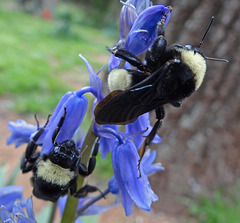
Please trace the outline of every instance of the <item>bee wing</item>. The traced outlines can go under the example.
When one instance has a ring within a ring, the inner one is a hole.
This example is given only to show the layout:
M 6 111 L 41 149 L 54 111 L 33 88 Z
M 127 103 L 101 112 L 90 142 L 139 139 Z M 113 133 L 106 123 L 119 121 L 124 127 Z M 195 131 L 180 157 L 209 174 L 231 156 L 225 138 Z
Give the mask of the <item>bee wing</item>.
M 160 85 L 162 85 L 162 80 L 171 70 L 169 66 L 172 64 L 166 63 L 151 75 L 144 80 L 124 91 L 118 90 L 112 92 L 103 99 L 96 107 L 94 113 L 96 122 L 99 124 L 126 124 L 134 121 L 141 115 L 169 102 L 165 95 L 159 95 L 157 88 L 165 87 Z M 165 92 L 164 90 L 160 92 Z

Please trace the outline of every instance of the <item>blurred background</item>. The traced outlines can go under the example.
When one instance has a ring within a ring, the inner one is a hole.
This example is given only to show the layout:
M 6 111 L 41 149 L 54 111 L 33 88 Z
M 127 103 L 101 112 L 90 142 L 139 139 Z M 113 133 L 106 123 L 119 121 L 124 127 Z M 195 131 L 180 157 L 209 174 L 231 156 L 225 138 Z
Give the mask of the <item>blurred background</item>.
M 153 2 L 173 6 L 172 16 L 166 30 L 166 36 L 169 45 L 176 42 L 184 44 L 198 45 L 212 16 L 216 16 L 214 22 L 201 47 L 202 51 L 209 57 L 224 58 L 229 60 L 228 64 L 214 61 L 207 61 L 208 68 L 206 77 L 203 84 L 195 94 L 185 100 L 181 108 L 166 107 L 166 117 L 158 134 L 162 137 L 162 143 L 151 147 L 158 150 L 158 160 L 165 167 L 165 171 L 152 176 L 150 180 L 153 188 L 160 200 L 154 203 L 152 211 L 148 213 L 136 209 L 131 217 L 126 218 L 121 207 L 116 208 L 108 213 L 93 218 L 93 222 L 126 222 L 215 223 L 240 223 L 240 192 L 239 188 L 240 164 L 240 102 L 240 74 L 239 70 L 240 58 L 240 0 L 197 0 L 167 1 L 153 1 Z M 118 0 L 61 1 L 57 0 L 0 0 L 0 135 L 0 161 L 10 174 L 1 181 L 7 182 L 24 151 L 25 146 L 16 149 L 12 146 L 6 146 L 6 139 L 10 134 L 7 127 L 7 122 L 22 119 L 35 124 L 33 113 L 38 113 L 40 123 L 44 123 L 48 114 L 52 112 L 60 98 L 66 91 L 78 89 L 88 84 L 88 74 L 86 66 L 78 57 L 79 52 L 90 62 L 96 72 L 105 64 L 105 69 L 100 76 L 104 79 L 107 72 L 107 63 L 110 56 L 105 47 L 114 45 L 118 39 L 118 21 L 121 5 Z M 104 191 L 106 183 L 111 175 L 111 171 L 108 165 L 111 157 L 107 157 L 105 163 L 99 162 L 92 180 L 100 184 L 100 188 Z M 29 181 L 30 174 L 22 175 L 17 173 L 17 184 L 26 186 L 24 192 L 26 197 L 31 195 L 31 187 Z M 35 212 L 40 212 L 48 203 L 34 199 L 34 206 Z M 82 123 L 87 129 L 91 116 Z M 104 203 L 112 202 L 113 198 L 109 197 Z

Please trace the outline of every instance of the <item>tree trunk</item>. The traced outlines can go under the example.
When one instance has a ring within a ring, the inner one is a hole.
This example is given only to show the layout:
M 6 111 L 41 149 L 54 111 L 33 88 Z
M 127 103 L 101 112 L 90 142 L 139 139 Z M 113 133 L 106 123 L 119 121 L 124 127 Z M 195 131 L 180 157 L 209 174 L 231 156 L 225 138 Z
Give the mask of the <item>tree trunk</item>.
M 225 63 L 213 61 L 207 61 L 208 69 L 203 83 L 199 90 L 185 100 L 180 108 L 176 108 L 169 106 L 166 107 L 166 117 L 163 121 L 163 125 L 158 134 L 162 137 L 162 143 L 156 146 L 153 145 L 150 147 L 158 149 L 158 160 L 165 166 L 165 171 L 157 174 L 152 180 L 153 188 L 159 196 L 159 201 L 154 204 L 154 208 L 171 214 L 179 214 L 185 209 L 179 198 L 186 197 L 195 197 L 200 194 L 211 195 L 214 190 L 221 188 L 225 188 L 236 183 L 240 177 L 240 100 L 240 64 L 240 0 L 183 0 L 179 1 L 162 1 L 158 4 L 173 5 L 173 10 L 171 18 L 166 28 L 166 37 L 170 46 L 173 43 L 190 44 L 197 47 L 212 16 L 216 17 L 200 49 L 209 57 L 222 58 L 228 59 L 230 63 Z

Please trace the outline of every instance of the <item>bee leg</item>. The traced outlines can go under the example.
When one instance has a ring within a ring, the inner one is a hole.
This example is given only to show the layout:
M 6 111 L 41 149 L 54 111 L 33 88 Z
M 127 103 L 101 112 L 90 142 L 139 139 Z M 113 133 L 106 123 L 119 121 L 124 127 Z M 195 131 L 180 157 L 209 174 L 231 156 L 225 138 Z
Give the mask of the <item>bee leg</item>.
M 35 166 L 35 164 L 40 155 L 40 153 L 37 153 L 34 157 L 30 157 L 30 159 L 28 160 L 26 160 L 25 155 L 22 157 L 21 166 L 22 173 L 26 173 L 33 170 Z
M 180 107 L 182 103 L 182 100 L 178 100 L 180 101 L 176 101 L 169 103 L 173 106 L 176 107 Z
M 20 167 L 23 173 L 31 171 L 34 164 L 39 156 L 40 155 L 36 154 L 35 157 L 33 157 L 36 151 L 38 146 L 36 143 L 36 142 L 42 134 L 43 133 L 45 128 L 49 121 L 50 116 L 49 114 L 47 121 L 44 126 L 45 127 L 39 128 L 39 125 L 37 120 L 38 130 L 39 129 L 35 135 L 33 137 L 29 142 L 26 148 L 25 154 L 24 155 L 22 159 Z M 29 165 L 27 164 L 30 163 Z
M 158 37 L 153 44 L 149 50 L 147 51 L 146 56 L 147 66 L 151 71 L 155 71 L 157 67 L 158 67 L 162 64 L 158 64 L 162 61 L 163 65 L 165 62 L 164 58 L 165 54 L 164 55 L 167 44 L 167 42 L 165 38 L 165 21 L 167 16 L 170 11 L 172 11 L 172 7 L 169 7 L 168 11 L 165 14 L 159 22 L 158 21 L 157 28 L 157 33 Z
M 96 144 L 94 146 L 93 153 L 92 151 L 92 156 L 89 160 L 89 163 L 87 168 L 85 165 L 80 164 L 79 167 L 79 174 L 83 176 L 87 176 L 91 174 L 93 171 L 96 165 L 96 157 L 98 153 L 99 148 L 99 144 L 97 141 Z
M 80 189 L 74 194 L 74 197 L 79 198 L 83 198 L 87 196 L 89 194 L 87 193 L 92 193 L 98 191 L 101 193 L 99 194 L 103 194 L 101 190 L 98 188 L 94 186 L 88 185 L 88 184 L 84 186 Z
M 167 42 L 164 36 L 160 34 L 151 47 L 147 52 L 146 55 L 147 67 L 152 71 L 156 70 L 157 67 L 159 67 L 159 62 L 163 61 L 164 62 L 165 60 L 161 58 L 164 57 L 165 50 L 167 45 Z
M 156 135 L 162 124 L 162 120 L 165 116 L 164 108 L 161 106 L 155 110 L 156 114 L 157 121 L 155 123 L 151 131 L 147 137 L 146 138 L 140 149 L 140 158 L 138 163 L 139 177 L 141 177 L 141 173 L 140 166 L 142 159 L 146 150 L 146 147 L 149 146 Z
M 60 132 L 60 130 L 65 120 L 66 116 L 66 107 L 64 107 L 64 113 L 60 119 L 56 128 L 53 133 L 52 137 L 52 141 L 53 145 L 56 145 L 56 141 L 57 137 Z
M 99 147 L 99 142 L 96 142 L 96 143 L 93 150 L 92 156 L 89 161 L 88 170 L 88 175 L 90 175 L 93 171 L 96 165 L 96 157 L 98 153 Z
M 130 52 L 124 49 L 119 49 L 116 47 L 112 47 L 114 48 L 107 48 L 109 52 L 116 56 L 117 57 L 122 59 L 128 62 L 133 66 L 138 68 L 139 70 L 144 71 L 148 71 L 146 66 L 142 63 L 142 61 L 133 54 Z

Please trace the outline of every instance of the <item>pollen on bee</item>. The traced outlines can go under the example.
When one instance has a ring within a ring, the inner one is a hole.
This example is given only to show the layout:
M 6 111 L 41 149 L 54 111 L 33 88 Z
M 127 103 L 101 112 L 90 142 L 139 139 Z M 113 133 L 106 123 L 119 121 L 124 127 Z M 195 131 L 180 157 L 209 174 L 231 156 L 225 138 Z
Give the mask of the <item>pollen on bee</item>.
M 114 69 L 109 73 L 108 80 L 108 85 L 111 92 L 115 90 L 123 90 L 123 91 L 127 89 L 131 86 L 131 82 L 132 82 L 131 76 L 128 72 L 127 70 L 123 69 Z

